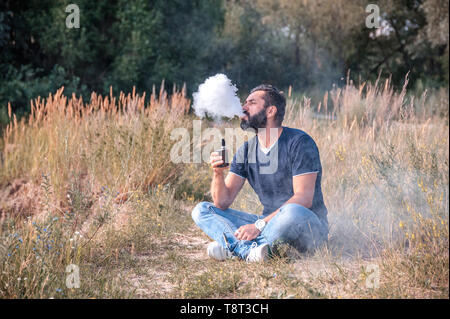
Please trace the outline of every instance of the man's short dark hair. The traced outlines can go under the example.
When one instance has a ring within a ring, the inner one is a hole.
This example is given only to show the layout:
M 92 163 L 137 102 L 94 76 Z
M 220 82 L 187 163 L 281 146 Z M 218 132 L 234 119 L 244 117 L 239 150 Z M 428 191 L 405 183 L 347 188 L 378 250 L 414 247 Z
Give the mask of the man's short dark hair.
M 264 107 L 272 106 L 273 105 L 277 107 L 277 112 L 275 118 L 277 125 L 281 125 L 284 119 L 286 103 L 286 99 L 282 93 L 275 87 L 269 84 L 263 84 L 256 87 L 251 90 L 250 94 L 256 91 L 264 91 L 265 93 L 263 98 L 265 102 Z

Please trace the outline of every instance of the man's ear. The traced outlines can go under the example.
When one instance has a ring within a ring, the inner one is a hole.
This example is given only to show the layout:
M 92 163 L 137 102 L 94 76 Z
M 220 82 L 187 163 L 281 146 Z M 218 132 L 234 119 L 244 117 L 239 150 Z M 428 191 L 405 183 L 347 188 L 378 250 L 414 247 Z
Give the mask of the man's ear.
M 277 112 L 277 107 L 275 106 L 270 106 L 265 110 L 267 110 L 267 114 L 266 112 L 267 118 L 275 117 Z

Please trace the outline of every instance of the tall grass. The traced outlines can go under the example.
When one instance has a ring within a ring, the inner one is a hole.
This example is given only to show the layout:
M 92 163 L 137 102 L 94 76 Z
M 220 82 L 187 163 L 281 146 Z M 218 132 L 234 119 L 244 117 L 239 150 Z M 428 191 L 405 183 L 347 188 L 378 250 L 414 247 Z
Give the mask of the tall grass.
M 74 95 L 69 99 L 62 95 L 63 88 L 46 99 L 39 98 L 31 102 L 31 113 L 28 119 L 24 118 L 18 123 L 14 114 L 3 136 L 3 157 L 0 181 L 7 182 L 18 176 L 22 176 L 38 183 L 42 173 L 49 175 L 55 190 L 56 199 L 64 201 L 66 196 L 69 177 L 72 171 L 82 178 L 88 179 L 93 190 L 105 185 L 114 188 L 121 188 L 121 192 L 170 182 L 177 178 L 180 169 L 170 161 L 170 133 L 174 127 L 190 127 L 190 123 L 184 115 L 188 110 L 190 101 L 185 96 L 185 91 L 175 92 L 169 98 L 162 85 L 159 97 L 153 92 L 148 106 L 144 107 L 145 93 L 141 97 L 134 92 L 127 95 L 121 93 L 118 99 L 111 94 L 108 98 L 92 93 L 90 102 L 86 105 Z
M 176 127 L 190 127 L 191 123 L 186 116 L 190 102 L 185 95 L 185 89 L 175 92 L 169 97 L 162 86 L 158 96 L 154 91 L 150 97 L 150 101 L 144 108 L 145 94 L 141 96 L 134 93 L 126 95 L 122 93 L 116 99 L 111 93 L 109 97 L 102 97 L 93 93 L 90 102 L 86 104 L 74 95 L 69 99 L 62 95 L 63 88 L 43 99 L 39 98 L 32 102 L 30 116 L 18 122 L 15 115 L 8 112 L 11 120 L 2 136 L 2 163 L 0 171 L 0 183 L 6 188 L 17 176 L 31 181 L 40 188 L 41 197 L 38 204 L 23 215 L 18 217 L 14 207 L 3 204 L 0 211 L 2 216 L 2 276 L 0 297 L 47 297 L 56 295 L 54 289 L 65 291 L 64 277 L 65 265 L 72 263 L 89 267 L 95 240 L 102 231 L 107 232 L 106 223 L 120 214 L 120 206 L 138 191 L 146 193 L 158 186 L 172 183 L 181 177 L 181 166 L 170 162 L 170 149 L 173 143 L 170 138 L 170 131 Z M 104 286 L 97 284 L 87 285 L 93 291 L 79 290 L 72 296 L 104 296 L 96 290 Z M 116 296 L 116 287 L 109 287 L 108 296 Z M 103 249 L 100 254 L 108 253 L 111 249 Z M 102 278 L 92 274 L 91 280 Z M 78 246 L 73 246 L 75 241 L 82 243 Z M 85 237 L 80 240 L 75 233 Z M 23 287 L 25 276 L 27 286 Z M 28 215 L 28 219 L 19 218 Z M 35 258 L 43 262 L 36 263 Z
M 289 96 L 284 125 L 302 129 L 311 135 L 319 146 L 323 169 L 322 189 L 329 212 L 330 236 L 328 245 L 311 257 L 301 260 L 303 269 L 314 268 L 317 262 L 326 264 L 325 275 L 316 272 L 309 277 L 282 259 L 264 266 L 250 266 L 231 261 L 224 267 L 199 261 L 191 255 L 192 242 L 206 239 L 192 223 L 189 213 L 196 201 L 207 198 L 211 173 L 208 164 L 176 164 L 170 161 L 171 131 L 180 126 L 191 130 L 193 117 L 188 114 L 190 103 L 183 90 L 168 95 L 162 88 L 159 94 L 152 92 L 148 104 L 144 106 L 145 96 L 136 94 L 102 97 L 93 93 L 88 104 L 75 96 L 66 98 L 60 90 L 47 98 L 32 101 L 30 116 L 19 121 L 9 112 L 10 121 L 1 140 L 0 182 L 7 195 L 0 194 L 1 229 L 0 296 L 14 298 L 142 296 L 171 297 L 326 297 L 448 297 L 448 170 L 449 160 L 448 91 L 443 90 L 416 97 L 407 91 L 407 78 L 401 92 L 394 91 L 389 80 L 356 85 L 348 80 L 346 86 L 326 92 L 322 102 L 313 106 L 307 97 L 300 100 Z M 137 256 L 154 255 L 145 266 L 166 274 L 166 280 L 152 280 L 152 289 L 135 291 L 123 283 L 129 270 L 141 268 Z M 20 194 L 20 189 L 12 191 L 10 183 L 19 178 L 27 180 L 38 189 L 38 203 L 19 217 L 16 206 L 8 204 L 9 197 Z M 232 207 L 258 214 L 263 209 L 247 183 Z M 357 267 L 367 262 L 379 265 L 381 272 L 380 287 L 376 289 L 360 288 L 367 273 Z M 65 285 L 65 267 L 71 263 L 79 265 L 84 276 L 82 289 L 68 289 Z M 361 276 L 349 286 L 351 272 Z

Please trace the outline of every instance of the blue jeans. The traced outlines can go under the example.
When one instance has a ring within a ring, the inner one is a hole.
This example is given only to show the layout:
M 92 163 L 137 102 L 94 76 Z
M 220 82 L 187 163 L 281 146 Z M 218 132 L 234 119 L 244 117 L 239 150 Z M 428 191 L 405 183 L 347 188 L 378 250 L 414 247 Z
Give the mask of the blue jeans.
M 314 212 L 298 204 L 287 204 L 282 206 L 277 214 L 268 222 L 263 230 L 258 237 L 250 241 L 244 240 L 238 240 L 234 235 L 235 231 L 240 227 L 244 225 L 254 223 L 259 218 L 263 218 L 263 216 L 243 212 L 232 209 L 221 210 L 209 202 L 201 202 L 192 210 L 192 217 L 195 223 L 211 238 L 230 251 L 233 255 L 245 260 L 249 253 L 250 249 L 256 245 L 261 245 L 267 243 L 271 246 L 277 241 L 288 243 L 300 252 L 312 251 L 320 245 L 327 241 L 328 233 L 328 228 L 326 224 L 320 220 Z

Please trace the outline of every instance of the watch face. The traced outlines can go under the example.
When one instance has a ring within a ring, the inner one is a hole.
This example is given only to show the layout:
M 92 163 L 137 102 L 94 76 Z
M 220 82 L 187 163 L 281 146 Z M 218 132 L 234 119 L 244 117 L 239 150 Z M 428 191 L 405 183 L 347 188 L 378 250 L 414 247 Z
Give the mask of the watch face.
M 260 230 L 262 230 L 262 227 L 263 229 L 265 225 L 265 221 L 261 219 L 259 219 L 255 222 L 255 226 Z

